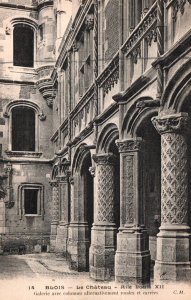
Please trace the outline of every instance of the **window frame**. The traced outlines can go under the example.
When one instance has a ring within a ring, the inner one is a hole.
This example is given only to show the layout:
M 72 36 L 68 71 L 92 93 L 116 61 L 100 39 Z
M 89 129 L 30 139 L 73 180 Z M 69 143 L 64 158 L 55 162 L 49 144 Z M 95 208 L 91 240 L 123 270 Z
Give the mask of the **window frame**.
M 8 130 L 7 143 L 8 147 L 5 151 L 5 152 L 8 156 L 14 156 L 19 157 L 17 156 L 26 157 L 39 157 L 43 154 L 40 152 L 40 122 L 38 121 L 42 121 L 46 120 L 46 116 L 45 116 L 43 111 L 40 109 L 38 105 L 30 101 L 26 100 L 14 100 L 9 103 L 5 109 L 4 113 L 3 114 L 5 118 L 8 118 Z M 33 109 L 35 113 L 35 151 L 13 151 L 12 148 L 12 109 L 21 106 L 21 107 L 25 106 Z
M 38 183 L 21 183 L 18 188 L 18 201 L 17 205 L 18 209 L 18 213 L 21 219 L 24 217 L 41 217 L 43 220 L 44 218 L 44 212 L 45 214 L 44 205 L 44 187 L 42 184 Z M 25 190 L 37 190 L 37 214 L 26 214 L 25 211 Z
M 7 60 L 11 62 L 8 65 L 11 71 L 14 72 L 29 72 L 34 73 L 36 68 L 37 68 L 37 42 L 38 30 L 38 26 L 37 22 L 33 19 L 29 17 L 30 18 L 26 18 L 22 16 L 18 16 L 18 17 L 11 19 L 13 18 L 8 19 L 4 24 L 5 31 L 7 32 L 6 35 L 6 47 L 8 50 Z M 18 25 L 27 26 L 31 28 L 33 30 L 34 34 L 34 40 L 33 63 L 33 67 L 15 66 L 14 65 L 14 53 L 13 49 L 14 41 L 14 35 L 13 37 L 14 28 Z

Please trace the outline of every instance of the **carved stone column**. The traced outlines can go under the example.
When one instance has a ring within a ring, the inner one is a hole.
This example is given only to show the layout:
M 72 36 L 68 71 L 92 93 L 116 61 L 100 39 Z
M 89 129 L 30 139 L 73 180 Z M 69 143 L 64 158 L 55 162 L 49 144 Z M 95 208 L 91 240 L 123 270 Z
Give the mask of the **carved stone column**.
M 152 121 L 155 127 L 161 135 L 161 224 L 160 231 L 157 238 L 157 256 L 155 264 L 154 274 L 155 280 L 167 280 L 171 281 L 186 280 L 190 280 L 191 276 L 190 251 L 190 228 L 188 224 L 188 160 L 186 134 L 187 130 L 190 126 L 191 123 L 187 113 L 181 113 L 177 114 L 160 117 L 154 117 Z
M 148 235 L 143 223 L 143 212 L 142 177 L 142 157 L 143 141 L 140 137 L 135 139 L 130 139 L 116 142 L 120 153 L 120 183 L 121 181 L 120 189 L 120 225 L 119 232 L 117 236 L 117 249 L 115 259 L 115 277 L 117 282 L 124 282 L 145 283 L 149 281 L 150 273 L 150 261 L 149 242 Z
M 52 187 L 52 198 L 51 215 L 52 215 L 51 226 L 50 244 L 50 250 L 53 251 L 55 250 L 56 238 L 57 233 L 57 229 L 59 222 L 59 218 L 60 213 L 59 212 L 60 208 L 59 197 L 58 184 L 57 180 L 52 180 L 50 183 Z
M 116 227 L 114 217 L 114 199 L 115 195 L 114 190 L 115 181 L 114 174 L 114 168 L 115 160 L 113 154 L 103 154 L 99 155 L 94 155 L 93 158 L 96 164 L 96 167 L 94 183 L 94 222 L 91 233 L 90 261 L 90 277 L 91 277 L 97 280 L 109 280 L 114 274 L 114 259 L 116 247 Z
M 69 183 L 68 176 L 62 176 L 60 177 L 59 178 L 59 188 L 60 204 L 60 208 L 59 206 L 60 212 L 60 221 L 57 229 L 56 244 L 55 250 L 56 252 L 60 252 L 66 255 L 67 249 L 68 230 L 69 220 Z

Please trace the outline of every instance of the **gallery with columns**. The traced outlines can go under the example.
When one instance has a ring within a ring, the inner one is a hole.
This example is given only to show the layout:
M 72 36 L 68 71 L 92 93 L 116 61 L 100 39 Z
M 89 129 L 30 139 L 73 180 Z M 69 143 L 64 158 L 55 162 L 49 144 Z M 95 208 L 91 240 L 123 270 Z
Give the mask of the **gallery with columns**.
M 191 277 L 191 59 L 190 0 L 57 0 L 19 1 L 0 2 L 0 57 L 3 67 L 0 73 L 1 132 L 0 183 L 0 253 L 15 253 L 54 252 L 64 256 L 70 268 L 82 272 L 88 272 L 91 280 L 147 284 L 151 281 L 158 282 L 189 282 Z M 22 51 L 18 51 L 22 40 L 29 32 L 30 42 L 24 43 Z M 9 62 L 5 64 L 7 47 L 13 47 Z M 25 61 L 20 57 L 27 51 Z

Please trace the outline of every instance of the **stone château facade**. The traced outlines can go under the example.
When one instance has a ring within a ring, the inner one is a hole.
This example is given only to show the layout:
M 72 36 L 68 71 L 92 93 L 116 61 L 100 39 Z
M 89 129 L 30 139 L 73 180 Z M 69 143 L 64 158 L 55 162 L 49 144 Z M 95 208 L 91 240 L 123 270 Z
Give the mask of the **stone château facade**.
M 148 282 L 153 275 L 155 280 L 176 281 L 191 280 L 191 251 L 190 246 L 191 204 L 190 200 L 191 188 L 190 176 L 191 172 L 191 129 L 190 81 L 191 73 L 191 36 L 190 25 L 191 1 L 187 0 L 73 0 L 9 0 L 0 2 L 0 122 L 1 126 L 0 189 L 0 252 L 19 253 L 43 251 L 52 251 L 64 254 L 71 268 L 81 271 L 89 271 L 91 278 L 98 280 L 115 280 L 119 282 Z

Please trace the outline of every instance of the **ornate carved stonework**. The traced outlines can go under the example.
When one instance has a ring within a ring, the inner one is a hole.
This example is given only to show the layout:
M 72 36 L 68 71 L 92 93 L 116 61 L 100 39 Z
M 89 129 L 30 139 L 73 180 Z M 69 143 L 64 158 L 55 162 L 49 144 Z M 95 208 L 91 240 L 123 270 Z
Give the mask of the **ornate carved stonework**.
M 153 29 L 147 34 L 146 38 L 145 38 L 148 43 L 149 47 L 150 45 L 151 47 L 152 41 L 154 42 L 157 42 L 157 30 L 156 29 L 157 28 Z
M 124 44 L 121 51 L 127 55 L 131 52 L 133 47 L 137 44 L 137 42 L 141 40 L 141 39 L 145 34 L 148 30 L 150 28 L 154 28 L 152 27 L 156 24 L 157 18 L 157 11 L 156 6 L 153 6 L 152 12 L 151 10 L 150 13 L 145 15 L 143 19 L 140 23 L 128 38 L 126 42 Z
M 95 167 L 91 167 L 90 166 L 89 171 L 92 177 L 95 177 L 95 169 L 96 171 Z
M 56 181 L 51 181 L 51 183 L 50 183 L 52 187 L 52 222 L 57 221 L 59 221 L 59 199 L 58 182 Z
M 85 23 L 86 27 L 86 30 L 91 31 L 89 30 L 93 30 L 94 24 L 94 18 L 93 14 L 88 14 L 86 17 Z
M 98 196 L 97 205 L 97 221 L 104 222 L 108 222 L 113 223 L 114 221 L 114 167 L 110 164 L 107 165 L 105 161 L 103 166 L 103 164 L 97 166 L 98 178 L 98 187 L 97 194 L 98 192 L 97 198 Z
M 170 223 L 171 224 L 180 224 L 187 223 L 187 215 L 188 205 L 187 201 L 188 195 L 187 160 L 187 146 L 185 138 L 183 135 L 175 133 L 168 133 L 162 135 L 161 139 L 162 153 L 162 184 L 161 188 L 162 204 L 162 211 L 161 215 L 162 219 L 162 224 Z
M 119 150 L 119 152 L 124 152 L 122 153 L 128 152 L 139 151 L 141 150 L 143 146 L 143 142 L 142 138 L 138 138 L 134 139 L 130 139 L 121 141 L 119 140 L 116 141 L 116 144 Z
M 124 210 L 122 213 L 122 215 L 124 215 L 123 221 L 125 224 L 129 224 L 134 223 L 134 214 L 135 210 L 134 203 L 135 202 L 134 197 L 135 193 L 134 188 L 134 178 L 133 167 L 134 163 L 133 161 L 134 159 L 132 155 L 123 158 L 123 181 L 124 181 L 122 197 L 123 198 L 122 201 L 124 209 Z
M 177 14 L 179 10 L 182 15 L 183 15 L 185 11 L 185 6 L 187 2 L 190 4 L 191 4 L 191 0 L 175 0 L 172 5 L 173 5 L 173 12 L 172 17 L 176 23 L 177 18 Z
M 111 153 L 108 153 L 106 154 L 93 155 L 92 157 L 93 159 L 97 164 L 98 165 L 106 165 L 111 164 L 111 165 L 115 164 L 116 160 L 115 156 Z
M 188 131 L 190 122 L 191 122 L 191 119 L 189 118 L 187 113 L 181 113 L 176 115 L 172 115 L 166 116 L 161 118 L 157 117 L 152 118 L 152 122 L 154 126 L 160 134 L 176 132 L 177 133 L 185 133 Z
M 11 28 L 7 25 L 5 30 L 5 34 L 8 35 L 12 34 L 11 33 Z
M 138 58 L 141 58 L 141 46 L 139 45 L 131 52 L 131 56 L 134 64 L 137 64 L 138 60 Z

